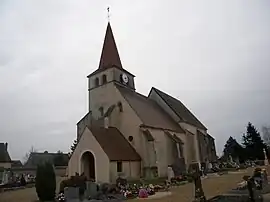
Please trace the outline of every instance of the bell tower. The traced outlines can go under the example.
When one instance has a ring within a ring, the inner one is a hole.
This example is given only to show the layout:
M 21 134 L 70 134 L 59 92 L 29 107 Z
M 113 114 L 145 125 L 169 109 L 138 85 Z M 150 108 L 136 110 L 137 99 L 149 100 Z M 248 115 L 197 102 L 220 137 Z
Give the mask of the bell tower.
M 103 113 L 103 107 L 105 100 L 106 94 L 113 94 L 113 85 L 120 85 L 135 91 L 134 75 L 129 72 L 123 68 L 120 58 L 110 23 L 108 22 L 102 50 L 100 59 L 98 69 L 91 73 L 88 77 L 89 104 L 89 111 L 91 111 L 94 117 L 99 118 L 94 115 L 99 114 L 100 117 Z M 100 107 L 97 106 L 99 101 Z

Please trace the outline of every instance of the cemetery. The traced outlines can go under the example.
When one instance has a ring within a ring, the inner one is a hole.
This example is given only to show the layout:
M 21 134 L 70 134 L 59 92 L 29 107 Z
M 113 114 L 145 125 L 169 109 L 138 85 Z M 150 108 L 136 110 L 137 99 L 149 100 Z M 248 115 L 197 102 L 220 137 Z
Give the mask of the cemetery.
M 60 150 L 56 153 L 30 151 L 27 161 L 16 170 L 12 166 L 12 160 L 8 154 L 8 143 L 0 143 L 0 202 L 114 202 L 146 200 L 154 200 L 158 202 L 172 201 L 189 202 L 260 202 L 267 201 L 267 194 L 270 194 L 270 185 L 268 180 L 270 152 L 270 147 L 265 145 L 254 125 L 248 122 L 247 129 L 242 138 L 244 143 L 238 144 L 235 138 L 230 137 L 226 144 L 221 157 L 217 156 L 214 136 L 209 133 L 208 126 L 204 125 L 179 99 L 153 86 L 147 96 L 139 93 L 135 84 L 134 75 L 126 69 L 122 64 L 109 19 L 108 21 L 98 67 L 87 76 L 88 82 L 88 101 L 89 107 L 82 118 L 77 122 L 77 133 L 69 153 L 64 154 Z
M 30 175 L 26 175 L 15 173 L 9 169 L 6 169 L 0 168 L 0 190 L 7 190 L 15 188 L 26 187 L 24 186 L 30 187 L 34 186 L 35 182 L 35 180 L 34 176 Z
M 189 170 L 188 174 L 180 176 L 171 176 L 166 179 L 142 179 L 135 181 L 128 181 L 126 178 L 119 177 L 114 184 L 104 183 L 97 183 L 93 181 L 89 181 L 83 174 L 77 174 L 67 179 L 61 180 L 59 188 L 56 188 L 56 178 L 52 167 L 49 163 L 37 170 L 36 181 L 34 185 L 36 185 L 35 190 L 36 194 L 41 201 L 45 201 L 42 197 L 49 197 L 51 201 L 64 201 L 68 202 L 83 201 L 121 201 L 133 199 L 148 198 L 158 200 L 166 200 L 167 197 L 174 197 L 176 190 L 188 187 L 192 187 L 191 192 L 194 201 L 263 201 L 262 196 L 267 193 L 270 193 L 270 186 L 268 185 L 267 170 L 253 165 L 255 164 L 245 165 L 245 167 L 252 166 L 248 168 L 240 169 L 239 166 L 232 168 L 228 168 L 233 166 L 229 163 L 225 163 L 231 165 L 226 167 L 223 164 L 216 167 L 214 166 L 209 170 L 204 172 L 195 166 Z M 239 173 L 238 175 L 242 176 L 242 180 L 240 183 L 236 183 L 229 191 L 210 197 L 206 197 L 203 184 L 207 182 L 207 180 L 212 181 L 223 177 L 223 182 L 230 175 L 234 175 L 233 173 Z M 2 173 L 2 179 L 7 178 L 11 179 L 8 171 Z M 10 191 L 10 189 L 6 189 L 4 193 L 14 193 L 18 191 Z M 253 171 L 249 173 L 245 173 L 246 169 Z M 26 184 L 17 186 L 25 187 Z M 215 170 L 220 167 L 218 172 Z M 27 190 L 32 188 L 24 188 Z

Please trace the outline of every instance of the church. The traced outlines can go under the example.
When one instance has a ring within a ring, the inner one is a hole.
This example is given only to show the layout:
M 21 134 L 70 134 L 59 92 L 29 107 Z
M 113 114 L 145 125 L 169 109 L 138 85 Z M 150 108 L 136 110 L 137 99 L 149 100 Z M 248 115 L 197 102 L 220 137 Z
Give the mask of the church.
M 196 164 L 200 165 L 216 161 L 216 151 L 214 138 L 208 134 L 206 126 L 202 124 L 182 102 L 168 94 L 156 88 L 152 87 L 147 97 L 137 92 L 134 80 L 135 75 L 130 72 L 122 65 L 110 23 L 108 23 L 98 68 L 88 76 L 89 106 L 89 111 L 77 124 L 77 139 L 78 143 L 70 158 L 67 170 L 69 177 L 77 173 L 86 175 L 88 179 L 92 179 L 98 182 L 114 182 L 118 176 L 123 176 L 130 179 L 161 177 L 167 177 L 168 167 L 172 167 L 175 173 L 185 172 L 191 164 Z

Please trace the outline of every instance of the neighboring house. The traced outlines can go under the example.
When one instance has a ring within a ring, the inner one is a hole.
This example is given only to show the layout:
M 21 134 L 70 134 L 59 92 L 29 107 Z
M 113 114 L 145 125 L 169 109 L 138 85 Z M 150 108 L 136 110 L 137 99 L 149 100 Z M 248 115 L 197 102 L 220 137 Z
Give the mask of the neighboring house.
M 19 160 L 12 160 L 11 164 L 11 168 L 19 168 L 23 166 L 22 162 Z
M 11 160 L 10 156 L 8 152 L 8 143 L 0 143 L 0 168 L 11 168 L 12 161 Z
M 92 73 L 88 76 L 89 106 L 89 111 L 77 124 L 77 137 L 78 143 L 69 161 L 68 168 L 68 172 L 69 176 L 75 175 L 76 172 L 80 174 L 84 173 L 88 177 L 100 182 L 114 182 L 119 175 L 124 175 L 128 178 L 151 177 L 163 177 L 167 176 L 168 166 L 172 166 L 174 170 L 181 172 L 185 171 L 192 163 L 201 163 L 206 160 L 213 161 L 215 149 L 214 144 L 214 140 L 207 132 L 207 128 L 178 100 L 155 88 L 152 88 L 148 96 L 140 95 L 135 89 L 134 75 L 123 68 L 113 35 L 110 23 L 108 23 L 99 65 L 97 70 Z
M 67 166 L 68 164 L 69 159 L 68 154 L 60 153 L 49 153 L 46 151 L 42 153 L 40 152 L 34 152 L 30 153 L 29 157 L 25 164 L 24 163 L 24 168 L 36 168 L 38 164 L 40 164 L 46 162 L 50 162 L 55 166 Z

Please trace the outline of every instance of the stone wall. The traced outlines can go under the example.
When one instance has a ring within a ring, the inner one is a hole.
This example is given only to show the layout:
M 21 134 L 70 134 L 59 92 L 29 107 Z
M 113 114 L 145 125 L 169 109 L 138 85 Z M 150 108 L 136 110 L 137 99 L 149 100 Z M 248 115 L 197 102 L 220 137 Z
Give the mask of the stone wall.
M 11 171 L 15 172 L 13 173 L 22 174 L 26 174 L 35 175 L 36 173 L 36 168 L 29 168 L 19 167 L 17 168 L 12 168 Z M 57 176 L 61 177 L 66 176 L 66 171 L 67 167 L 65 166 L 59 166 L 55 167 L 55 172 L 56 176 Z

